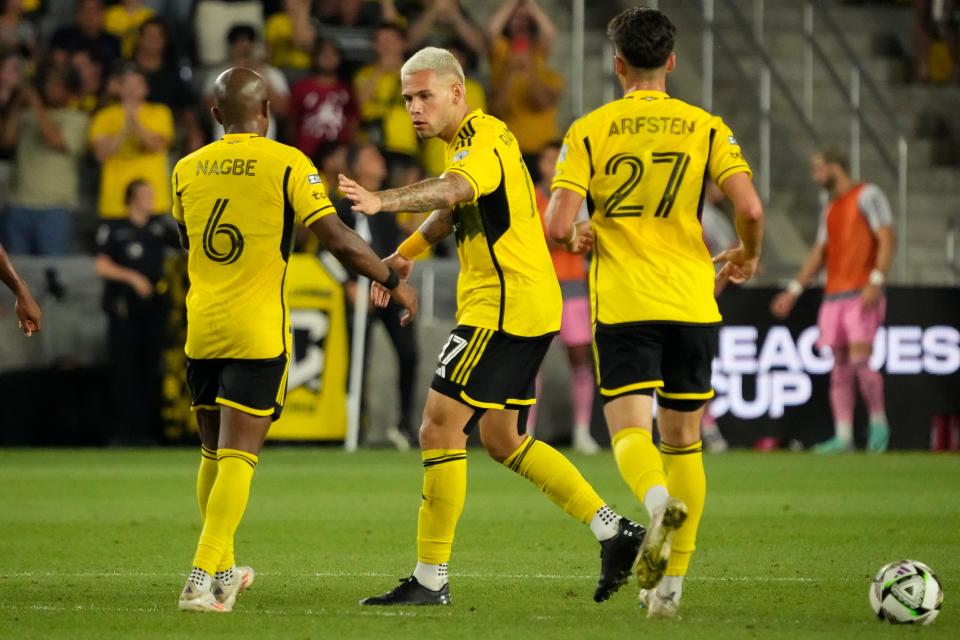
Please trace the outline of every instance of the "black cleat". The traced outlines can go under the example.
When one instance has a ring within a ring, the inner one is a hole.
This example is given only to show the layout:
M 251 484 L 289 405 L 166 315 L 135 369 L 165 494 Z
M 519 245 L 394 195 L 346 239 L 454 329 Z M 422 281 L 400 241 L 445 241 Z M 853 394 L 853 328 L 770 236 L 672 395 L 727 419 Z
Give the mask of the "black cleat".
M 361 605 L 384 606 L 396 606 L 445 605 L 452 604 L 449 589 L 449 584 L 445 584 L 441 589 L 435 591 L 422 586 L 413 575 L 400 580 L 400 585 L 392 590 L 382 595 L 365 598 L 359 601 Z
M 621 516 L 619 524 L 619 532 L 613 537 L 601 542 L 601 570 L 594 596 L 595 602 L 602 602 L 606 600 L 628 581 L 634 564 L 647 531 L 641 525 Z

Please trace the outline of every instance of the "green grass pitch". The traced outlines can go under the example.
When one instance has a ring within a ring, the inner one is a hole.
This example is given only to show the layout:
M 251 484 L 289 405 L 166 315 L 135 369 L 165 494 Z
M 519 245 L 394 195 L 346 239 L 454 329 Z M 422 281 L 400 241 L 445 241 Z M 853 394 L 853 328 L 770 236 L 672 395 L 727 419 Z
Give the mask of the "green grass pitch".
M 470 454 L 468 496 L 451 563 L 453 606 L 441 608 L 367 609 L 357 605 L 358 598 L 389 589 L 413 567 L 420 472 L 418 455 L 366 450 L 350 456 L 332 449 L 270 448 L 262 455 L 249 507 L 237 539 L 238 558 L 260 571 L 256 583 L 229 615 L 180 614 L 175 605 L 200 531 L 193 485 L 199 450 L 94 451 L 0 450 L 0 638 L 201 638 L 208 634 L 233 638 L 669 638 L 917 637 L 957 638 L 960 618 L 960 457 L 919 454 L 855 455 L 827 458 L 804 454 L 731 453 L 706 457 L 710 493 L 697 551 L 685 589 L 680 621 L 648 621 L 636 605 L 635 589 L 628 585 L 609 602 L 595 605 L 591 598 L 598 565 L 598 548 L 588 530 L 564 515 L 526 482 L 474 450 Z M 939 573 L 947 594 L 940 617 L 930 628 L 910 629 L 884 625 L 872 618 L 866 595 L 870 577 L 883 563 L 907 557 L 927 562 Z M 609 453 L 595 457 L 571 456 L 599 492 L 619 511 L 640 518 L 640 511 L 619 477 Z

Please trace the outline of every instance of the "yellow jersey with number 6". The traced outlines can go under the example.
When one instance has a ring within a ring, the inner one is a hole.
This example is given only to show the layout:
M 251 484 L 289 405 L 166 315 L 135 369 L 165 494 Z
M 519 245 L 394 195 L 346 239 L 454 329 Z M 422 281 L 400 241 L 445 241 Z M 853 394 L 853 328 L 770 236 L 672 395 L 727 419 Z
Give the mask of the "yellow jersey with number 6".
M 291 338 L 285 278 L 297 221 L 306 225 L 335 212 L 315 167 L 300 150 L 253 134 L 229 134 L 180 160 L 172 173 L 174 219 L 185 228 L 189 242 L 188 274 L 191 284 L 186 298 L 188 328 L 185 355 L 194 359 L 268 359 L 289 353 Z
M 593 322 L 608 325 L 644 322 L 716 323 L 722 320 L 713 294 L 714 268 L 702 235 L 701 218 L 706 181 L 710 178 L 720 186 L 732 174 L 751 171 L 731 130 L 720 118 L 659 91 L 635 91 L 578 119 L 565 135 L 552 187 L 571 190 L 586 198 L 596 239 L 590 276 Z

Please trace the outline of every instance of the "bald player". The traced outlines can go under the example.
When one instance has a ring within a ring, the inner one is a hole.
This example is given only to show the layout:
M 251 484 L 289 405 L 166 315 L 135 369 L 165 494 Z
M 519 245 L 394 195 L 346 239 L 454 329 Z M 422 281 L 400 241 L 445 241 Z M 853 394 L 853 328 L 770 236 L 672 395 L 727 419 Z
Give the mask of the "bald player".
M 234 535 L 246 507 L 253 474 L 268 428 L 280 415 L 284 403 L 291 342 L 291 335 L 285 276 L 296 224 L 305 224 L 346 267 L 382 285 L 405 311 L 401 322 L 408 323 L 416 313 L 416 294 L 392 269 L 383 263 L 363 240 L 338 219 L 316 168 L 300 151 L 265 138 L 271 112 L 262 76 L 247 68 L 231 68 L 216 78 L 213 117 L 224 126 L 225 136 L 178 161 L 173 173 L 173 217 L 177 220 L 183 245 L 189 251 L 188 270 L 191 284 L 187 297 L 187 381 L 202 443 L 197 492 L 203 526 L 191 572 L 178 602 L 181 611 L 230 612 L 238 595 L 253 582 L 254 572 L 248 567 L 235 566 Z

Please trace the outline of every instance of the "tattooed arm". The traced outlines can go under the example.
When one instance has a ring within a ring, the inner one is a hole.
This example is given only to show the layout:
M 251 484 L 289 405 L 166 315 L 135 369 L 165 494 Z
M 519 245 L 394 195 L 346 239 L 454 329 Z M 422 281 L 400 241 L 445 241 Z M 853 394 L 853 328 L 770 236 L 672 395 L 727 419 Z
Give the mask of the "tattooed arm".
M 403 187 L 374 192 L 369 192 L 354 181 L 342 175 L 339 176 L 339 185 L 344 194 L 354 203 L 352 209 L 367 215 L 373 215 L 382 211 L 393 212 L 418 212 L 451 208 L 458 204 L 472 201 L 476 195 L 472 186 L 462 174 L 448 172 L 439 177 L 428 179 Z
M 426 241 L 433 245 L 440 241 L 452 232 L 454 228 L 454 222 L 453 209 L 436 209 L 422 224 L 419 228 L 419 233 L 422 234 Z

